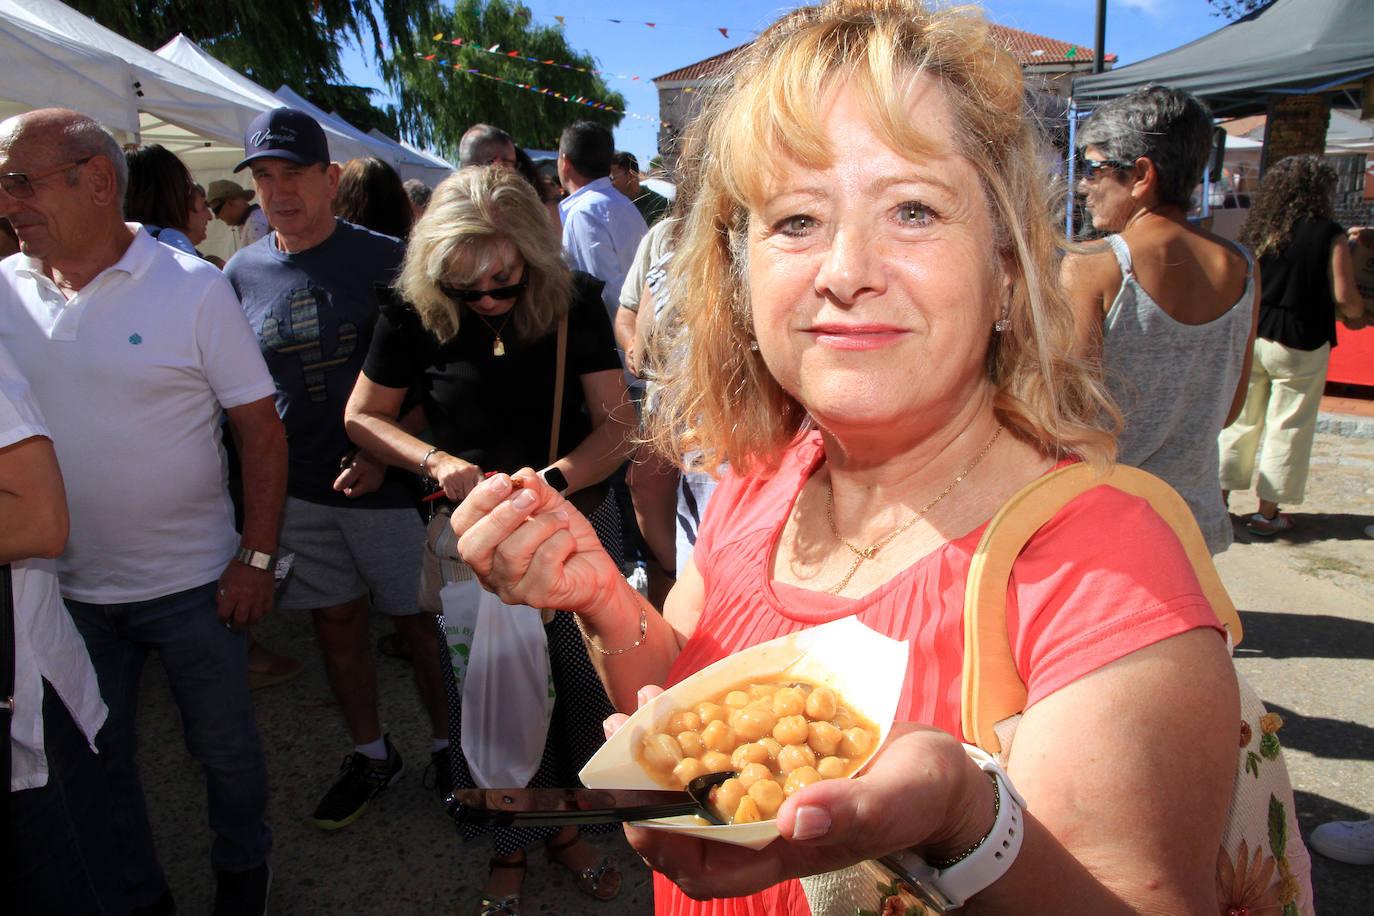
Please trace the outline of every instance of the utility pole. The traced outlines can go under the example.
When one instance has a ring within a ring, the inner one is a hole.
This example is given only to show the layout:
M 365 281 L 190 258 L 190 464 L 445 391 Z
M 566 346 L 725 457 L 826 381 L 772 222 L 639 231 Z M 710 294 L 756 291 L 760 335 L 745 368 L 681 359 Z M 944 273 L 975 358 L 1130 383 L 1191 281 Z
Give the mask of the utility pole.
M 1105 66 L 1105 41 L 1106 19 L 1106 0 L 1096 0 L 1096 21 L 1094 53 L 1092 73 L 1097 74 L 1104 72 Z

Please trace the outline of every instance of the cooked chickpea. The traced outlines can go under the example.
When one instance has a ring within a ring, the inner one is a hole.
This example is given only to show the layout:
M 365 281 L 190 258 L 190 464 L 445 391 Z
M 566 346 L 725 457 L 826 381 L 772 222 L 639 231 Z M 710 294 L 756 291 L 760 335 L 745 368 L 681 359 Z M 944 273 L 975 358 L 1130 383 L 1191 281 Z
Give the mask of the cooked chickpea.
M 707 772 L 716 773 L 728 771 L 733 768 L 728 754 L 716 751 L 708 751 L 699 759 Z
M 843 758 L 835 756 L 826 756 L 817 765 L 818 774 L 824 779 L 832 779 L 844 777 L 848 769 L 848 761 Z
M 699 733 L 695 731 L 683 731 L 675 737 L 685 757 L 699 757 L 705 749 Z
M 746 743 L 738 746 L 731 755 L 732 766 L 738 770 L 751 763 L 766 764 L 771 757 L 766 747 L 758 743 Z
M 673 714 L 668 721 L 667 732 L 674 733 L 689 731 L 698 731 L 701 726 L 700 716 L 692 710 L 682 710 Z
M 767 751 L 770 758 L 776 759 L 782 748 L 782 745 L 777 740 L 770 736 L 767 736 L 760 739 L 757 743 L 763 746 Z
M 810 768 L 815 766 L 816 757 L 811 748 L 805 745 L 793 745 L 783 748 L 778 758 L 778 766 L 781 773 L 788 774 L 797 769 L 805 767 Z
M 671 735 L 659 733 L 648 737 L 644 744 L 644 760 L 651 766 L 660 770 L 671 770 L 683 758 L 682 749 Z
M 701 739 L 704 746 L 709 750 L 722 752 L 728 755 L 735 747 L 737 743 L 734 732 L 723 721 L 712 721 L 701 733 Z
M 701 724 L 704 726 L 714 721 L 726 721 L 726 710 L 718 704 L 709 702 L 705 702 L 698 705 L 695 710 Z
M 725 695 L 725 704 L 728 709 L 742 709 L 749 704 L 749 694 L 741 690 L 733 690 Z
M 772 731 L 772 737 L 784 746 L 803 743 L 807 740 L 809 729 L 808 723 L 804 716 L 797 715 L 780 718 Z
M 746 788 L 738 778 L 731 778 L 723 782 L 712 791 L 711 798 L 713 804 L 719 812 L 725 813 L 733 812 L 739 805 L 740 800 L 746 796 Z
M 771 698 L 778 688 L 777 684 L 751 684 L 749 688 L 748 692 L 752 700 L 766 699 Z
M 806 699 L 805 710 L 807 716 L 813 720 L 829 720 L 834 716 L 838 704 L 834 692 L 826 688 L 821 687 L 814 690 Z
M 804 766 L 793 770 L 788 774 L 784 788 L 784 795 L 789 796 L 799 789 L 817 782 L 821 780 L 821 776 L 815 768 L 810 766 Z
M 856 758 L 865 756 L 870 750 L 872 743 L 872 736 L 863 728 L 855 727 L 844 731 L 840 749 L 842 754 L 847 757 Z
M 805 709 L 806 699 L 802 691 L 795 687 L 782 687 L 773 694 L 772 705 L 774 713 L 780 717 L 799 715 L 803 713 Z
M 834 754 L 843 737 L 841 730 L 830 723 L 823 722 L 810 722 L 807 743 L 818 755 L 826 756 Z
M 747 789 L 759 781 L 772 781 L 773 777 L 772 771 L 766 765 L 750 763 L 738 770 L 738 779 Z
M 748 795 L 758 806 L 762 818 L 771 818 L 775 816 L 778 809 L 785 798 L 782 787 L 775 781 L 771 778 L 759 780 L 748 787 Z
M 732 823 L 740 824 L 757 822 L 763 819 L 759 806 L 754 799 L 746 795 L 740 801 L 731 820 Z
M 831 719 L 831 723 L 837 728 L 841 730 L 845 730 L 854 726 L 854 718 L 847 708 L 842 706 L 836 709 L 835 715 Z
M 685 757 L 673 769 L 672 773 L 674 780 L 684 785 L 705 774 L 707 771 L 702 761 L 692 757 Z
M 777 717 L 772 713 L 771 708 L 758 703 L 752 703 L 737 712 L 734 716 L 734 730 L 739 738 L 746 741 L 754 741 L 771 733 L 777 722 Z

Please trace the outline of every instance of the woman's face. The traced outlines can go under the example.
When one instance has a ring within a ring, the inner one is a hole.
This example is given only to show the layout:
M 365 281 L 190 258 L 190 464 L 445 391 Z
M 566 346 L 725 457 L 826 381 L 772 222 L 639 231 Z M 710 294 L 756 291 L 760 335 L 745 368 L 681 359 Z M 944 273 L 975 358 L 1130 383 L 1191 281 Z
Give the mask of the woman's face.
M 774 377 L 826 430 L 871 429 L 916 423 L 936 429 L 991 385 L 984 366 L 993 326 L 1009 299 L 1009 286 L 997 248 L 992 218 L 976 171 L 955 149 L 955 130 L 942 87 L 924 76 L 915 82 L 908 111 L 935 149 L 915 162 L 889 147 L 874 130 L 857 94 L 847 87 L 833 90 L 820 115 L 835 162 L 821 169 L 783 160 L 749 219 L 748 272 L 754 324 L 760 352 Z
M 526 263 L 516 246 L 505 238 L 494 246 L 490 267 L 471 282 L 446 281 L 454 290 L 467 291 L 505 290 L 525 279 Z M 518 300 L 518 294 L 496 298 L 485 296 L 475 299 L 465 297 L 464 306 L 483 317 L 493 317 L 503 315 L 511 311 Z
M 1085 206 L 1089 212 L 1095 229 L 1104 232 L 1118 232 L 1125 228 L 1128 220 L 1138 207 L 1131 193 L 1131 179 L 1134 167 L 1109 160 L 1096 146 L 1089 146 L 1084 150 L 1085 170 L 1078 183 L 1078 189 L 1085 197 Z M 1091 163 L 1105 163 L 1101 166 L 1095 166 Z
M 190 208 L 187 235 L 193 245 L 200 245 L 206 238 L 208 224 L 212 218 L 212 214 L 203 195 L 193 192 L 190 197 Z

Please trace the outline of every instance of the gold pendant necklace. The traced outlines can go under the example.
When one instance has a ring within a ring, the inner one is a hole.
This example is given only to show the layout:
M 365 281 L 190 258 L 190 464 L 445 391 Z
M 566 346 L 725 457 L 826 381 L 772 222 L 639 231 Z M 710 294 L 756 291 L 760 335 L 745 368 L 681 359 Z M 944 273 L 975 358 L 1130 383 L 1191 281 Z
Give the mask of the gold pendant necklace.
M 908 520 L 866 548 L 860 548 L 843 537 L 838 530 L 833 511 L 833 486 L 827 481 L 827 517 L 833 537 L 853 554 L 855 558 L 844 576 L 837 584 L 826 590 L 828 594 L 837 595 L 845 589 L 864 561 L 874 558 L 880 550 L 919 521 L 953 490 L 972 471 L 991 449 L 1000 435 L 1002 428 L 999 424 L 992 436 L 984 446 L 948 485 L 936 496 L 923 506 Z
M 474 312 L 473 313 L 488 329 L 494 336 L 494 340 L 492 350 L 492 356 L 497 357 L 505 356 L 506 351 L 505 346 L 501 335 L 504 331 L 511 318 L 513 313 L 513 309 L 506 317 L 499 329 L 495 328 L 481 315 Z

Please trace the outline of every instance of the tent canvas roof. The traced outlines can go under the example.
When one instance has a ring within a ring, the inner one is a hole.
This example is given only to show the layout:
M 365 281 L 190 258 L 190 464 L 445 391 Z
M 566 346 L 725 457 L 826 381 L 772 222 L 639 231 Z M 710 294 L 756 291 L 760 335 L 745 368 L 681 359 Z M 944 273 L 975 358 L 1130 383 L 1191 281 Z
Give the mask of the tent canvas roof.
M 132 136 L 138 131 L 139 122 L 132 89 L 133 78 L 128 63 L 112 54 L 88 46 L 29 21 L 5 15 L 0 9 L 0 59 L 6 62 L 0 73 L 0 119 L 35 108 L 62 106 L 82 110 L 112 130 Z
M 1278 0 L 1206 36 L 1163 54 L 1105 73 L 1075 79 L 1073 96 L 1088 102 L 1116 97 L 1151 82 L 1185 90 L 1208 100 L 1217 115 L 1240 114 L 1266 108 L 1266 94 L 1327 89 L 1374 73 L 1374 10 L 1369 0 Z

